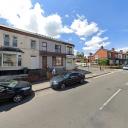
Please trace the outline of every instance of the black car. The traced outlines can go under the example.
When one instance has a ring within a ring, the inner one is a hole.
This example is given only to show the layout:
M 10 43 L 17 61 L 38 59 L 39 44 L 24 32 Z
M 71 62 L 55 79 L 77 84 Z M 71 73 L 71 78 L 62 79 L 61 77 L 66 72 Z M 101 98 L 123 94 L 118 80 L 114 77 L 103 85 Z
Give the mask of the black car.
M 77 72 L 71 72 L 69 73 L 64 73 L 66 74 L 56 76 L 51 79 L 50 83 L 52 88 L 55 89 L 63 89 L 68 85 L 72 85 L 76 83 L 82 83 L 80 84 L 84 83 L 85 77 L 85 75 L 81 73 Z
M 11 99 L 15 102 L 19 102 L 27 95 L 31 94 L 32 90 L 32 87 L 30 83 L 25 81 L 20 81 L 12 80 L 10 81 L 5 81 L 7 82 L 3 81 L 5 82 L 0 82 L 0 100 L 2 101 L 6 99 Z

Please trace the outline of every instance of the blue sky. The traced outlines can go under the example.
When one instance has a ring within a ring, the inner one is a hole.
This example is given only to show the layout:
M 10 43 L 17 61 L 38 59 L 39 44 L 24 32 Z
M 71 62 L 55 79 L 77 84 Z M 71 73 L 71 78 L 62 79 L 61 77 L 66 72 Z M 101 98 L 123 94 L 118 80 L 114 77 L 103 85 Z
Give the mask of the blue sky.
M 1 5 L 0 6 L 0 23 L 5 25 L 12 26 L 30 31 L 36 32 L 42 34 L 54 37 L 62 40 L 71 42 L 75 44 L 75 49 L 78 51 L 83 51 L 86 55 L 91 52 L 94 52 L 102 45 L 109 49 L 113 47 L 117 49 L 124 49 L 124 50 L 128 49 L 128 6 L 128 0 L 81 0 L 77 1 L 73 0 L 63 0 L 65 1 L 57 0 L 11 0 L 11 2 L 8 0 L 0 0 Z M 9 6 L 7 10 L 7 2 Z

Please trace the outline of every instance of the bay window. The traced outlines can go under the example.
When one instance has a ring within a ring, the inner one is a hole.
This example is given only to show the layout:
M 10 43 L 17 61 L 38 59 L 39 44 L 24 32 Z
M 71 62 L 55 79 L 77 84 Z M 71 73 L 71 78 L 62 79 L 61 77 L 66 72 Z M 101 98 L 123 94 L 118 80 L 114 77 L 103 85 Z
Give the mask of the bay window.
M 11 67 L 22 66 L 22 56 L 20 55 L 14 54 L 4 53 L 0 53 L 0 67 Z
M 3 54 L 3 66 L 16 66 L 17 64 L 17 56 L 14 54 Z

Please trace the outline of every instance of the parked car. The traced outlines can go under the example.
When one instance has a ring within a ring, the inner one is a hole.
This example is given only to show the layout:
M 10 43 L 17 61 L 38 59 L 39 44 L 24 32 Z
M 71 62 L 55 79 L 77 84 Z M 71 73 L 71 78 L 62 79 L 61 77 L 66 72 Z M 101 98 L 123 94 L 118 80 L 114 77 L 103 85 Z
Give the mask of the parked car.
M 0 82 L 0 100 L 11 99 L 15 102 L 19 102 L 26 96 L 30 94 L 31 94 L 32 90 L 32 87 L 30 83 L 25 81 L 20 81 L 12 80 L 10 81 L 6 81 Z
M 128 65 L 124 65 L 126 66 L 123 66 L 123 70 L 128 70 Z
M 77 72 L 70 72 L 68 73 L 64 73 L 66 74 L 56 76 L 51 79 L 50 83 L 52 88 L 55 89 L 63 89 L 68 85 L 72 85 L 76 83 L 82 83 L 80 84 L 84 83 L 85 77 L 85 75 L 81 73 Z

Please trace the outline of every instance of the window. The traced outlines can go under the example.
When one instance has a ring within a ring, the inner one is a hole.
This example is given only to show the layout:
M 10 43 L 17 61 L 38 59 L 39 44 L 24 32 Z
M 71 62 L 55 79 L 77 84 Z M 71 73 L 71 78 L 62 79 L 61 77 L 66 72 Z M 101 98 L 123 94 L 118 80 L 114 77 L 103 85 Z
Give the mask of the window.
M 36 49 L 36 41 L 35 40 L 31 40 L 31 47 L 32 49 Z
M 9 46 L 9 43 L 10 39 L 8 34 L 4 34 L 4 46 Z
M 17 64 L 17 56 L 14 54 L 3 54 L 3 66 L 16 66 Z
M 0 68 L 2 65 L 2 54 L 0 54 Z
M 17 47 L 17 37 L 13 36 L 13 40 L 12 45 L 13 47 Z
M 22 66 L 22 59 L 21 55 L 18 55 L 18 66 Z
M 42 49 L 43 51 L 47 51 L 47 43 L 46 42 L 42 42 Z
M 55 45 L 55 52 L 60 53 L 61 53 L 61 45 Z
M 72 47 L 67 46 L 67 54 L 72 54 Z
M 111 52 L 109 52 L 108 55 L 109 58 L 111 58 Z
M 61 57 L 53 57 L 53 66 L 63 66 L 63 58 Z

